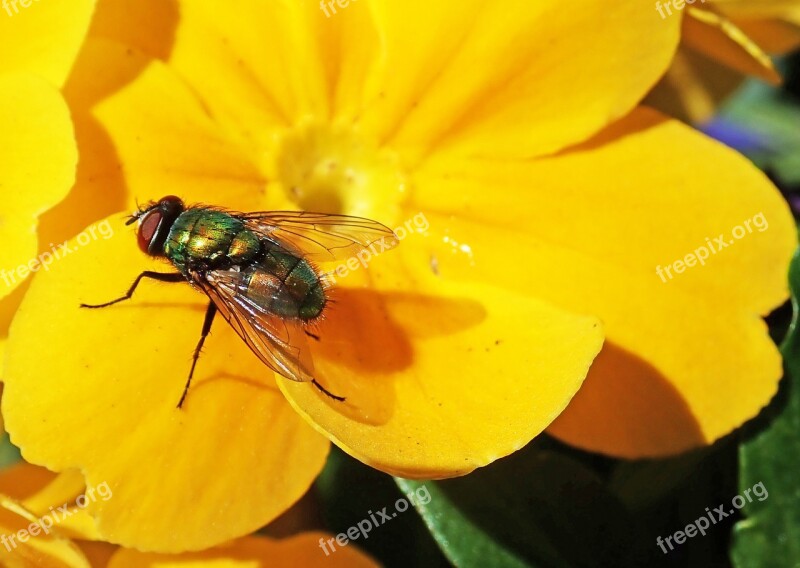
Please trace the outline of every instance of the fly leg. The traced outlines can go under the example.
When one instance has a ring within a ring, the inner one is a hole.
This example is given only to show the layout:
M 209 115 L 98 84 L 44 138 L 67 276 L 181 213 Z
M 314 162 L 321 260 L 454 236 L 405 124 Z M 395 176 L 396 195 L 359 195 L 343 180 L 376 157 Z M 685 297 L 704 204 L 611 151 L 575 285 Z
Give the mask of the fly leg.
M 94 309 L 103 308 L 131 299 L 140 282 L 143 278 L 147 278 L 163 282 L 172 283 L 176 283 L 185 281 L 185 277 L 179 273 L 162 273 L 150 271 L 145 271 L 138 276 L 125 295 L 119 298 L 109 302 L 97 305 L 81 304 L 80 307 Z
M 312 379 L 312 384 L 323 393 L 334 400 L 340 402 L 344 402 L 347 398 L 335 395 L 329 391 L 319 383 L 316 379 Z M 304 328 L 304 333 L 316 341 L 321 341 L 321 337 L 311 332 Z
M 339 402 L 343 402 L 347 399 L 344 397 L 337 396 L 333 394 L 321 385 L 316 379 L 312 379 L 312 384 L 322 392 L 329 397 Z
M 195 369 L 198 360 L 204 343 L 207 336 L 209 335 L 214 318 L 217 313 L 217 306 L 212 302 L 210 302 L 207 309 L 203 326 L 200 338 L 194 352 L 192 364 L 188 379 L 185 385 L 183 393 L 177 405 L 177 408 L 181 408 L 185 400 L 188 393 Z

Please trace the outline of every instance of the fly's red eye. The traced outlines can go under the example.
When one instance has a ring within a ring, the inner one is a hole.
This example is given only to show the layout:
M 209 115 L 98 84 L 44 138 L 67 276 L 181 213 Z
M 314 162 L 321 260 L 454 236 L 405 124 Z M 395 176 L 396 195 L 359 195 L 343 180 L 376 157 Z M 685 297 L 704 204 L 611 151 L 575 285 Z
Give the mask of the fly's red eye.
M 138 234 L 138 244 L 140 249 L 144 252 L 150 254 L 150 244 L 156 234 L 162 219 L 162 213 L 156 209 L 149 212 L 141 219 Z

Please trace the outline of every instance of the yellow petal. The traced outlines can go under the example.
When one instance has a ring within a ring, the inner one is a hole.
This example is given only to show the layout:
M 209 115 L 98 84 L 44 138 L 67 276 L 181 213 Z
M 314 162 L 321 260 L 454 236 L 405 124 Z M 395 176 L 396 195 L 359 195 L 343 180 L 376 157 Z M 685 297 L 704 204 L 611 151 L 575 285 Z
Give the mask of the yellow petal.
M 103 537 L 98 528 L 93 517 L 87 509 L 74 506 L 67 508 L 58 524 L 59 533 L 71 539 L 86 541 L 102 541 Z
M 163 30 L 159 39 L 138 40 L 132 45 L 165 44 L 174 34 L 174 43 L 166 59 L 197 91 L 212 114 L 245 144 L 264 152 L 273 147 L 276 129 L 294 124 L 309 116 L 360 124 L 371 136 L 405 150 L 408 161 L 437 143 L 455 145 L 462 152 L 525 155 L 546 153 L 581 140 L 628 111 L 648 90 L 667 66 L 678 40 L 679 19 L 661 21 L 650 6 L 631 0 L 616 3 L 613 10 L 586 0 L 566 11 L 557 1 L 531 3 L 519 1 L 439 3 L 397 0 L 339 3 L 245 1 L 234 11 L 221 10 L 212 0 L 181 1 L 180 19 L 173 30 Z M 127 12 L 117 8 L 92 33 L 124 40 Z M 153 54 L 161 47 L 146 47 Z
M 84 491 L 85 485 L 82 474 L 76 470 L 68 470 L 56 476 L 50 483 L 40 488 L 36 493 L 26 497 L 22 503 L 27 509 L 40 516 L 49 513 L 51 508 L 70 504 Z M 34 466 L 26 464 L 28 472 Z
M 53 528 L 43 528 L 37 517 L 9 497 L 0 495 L 0 533 L 2 541 L 0 548 L 0 564 L 8 568 L 29 568 L 33 566 L 40 568 L 91 568 L 88 560 L 73 543 L 58 536 Z
M 707 10 L 689 7 L 683 24 L 682 38 L 685 43 L 703 54 L 745 74 L 755 76 L 776 85 L 781 80 L 768 55 L 751 39 L 729 19 Z
M 338 549 L 326 557 L 320 547 L 321 539 L 332 539 L 334 536 L 319 532 L 312 532 L 281 540 L 252 537 L 246 537 L 211 550 L 190 554 L 172 555 L 147 554 L 131 550 L 119 550 L 109 563 L 108 568 L 282 568 L 304 567 L 357 568 L 373 568 L 378 566 L 372 559 L 358 549 L 352 544 Z
M 0 61 L 0 74 L 8 72 L 30 72 L 40 76 L 57 86 L 61 86 L 66 78 L 88 30 L 94 6 L 96 0 L 70 0 L 69 2 L 40 0 L 8 0 L 3 2 L 0 11 L 0 34 L 6 47 L 4 54 Z
M 262 152 L 271 146 L 276 128 L 292 124 L 307 115 L 328 117 L 329 101 L 321 54 L 316 48 L 318 36 L 326 34 L 322 21 L 313 17 L 321 13 L 316 2 L 301 2 L 246 0 L 238 3 L 236 10 L 222 10 L 218 3 L 208 0 L 183 0 L 179 3 L 180 17 L 168 61 L 200 96 L 214 118 L 227 126 L 244 144 Z
M 99 538 L 94 521 L 85 509 L 74 506 L 68 507 L 65 513 L 57 509 L 75 501 L 76 496 L 84 493 L 83 476 L 78 472 L 73 470 L 60 474 L 56 474 L 45 469 L 25 462 L 21 462 L 0 472 L 0 493 L 17 502 L 26 512 L 27 518 L 37 518 L 39 524 L 48 527 L 53 526 L 58 535 L 69 538 Z M 106 565 L 115 547 L 106 543 L 91 543 L 86 541 L 78 543 L 80 549 L 84 554 L 93 568 Z M 52 545 L 67 552 L 74 552 L 75 548 L 64 540 Z M 47 515 L 51 519 L 43 519 Z
M 732 17 L 743 18 L 776 17 L 787 18 L 800 13 L 796 0 L 758 0 L 756 3 L 751 0 L 712 0 L 714 8 Z
M 786 272 L 796 241 L 794 225 L 785 202 L 766 178 L 741 156 L 677 123 L 643 109 L 579 148 L 554 157 L 526 163 L 434 160 L 416 176 L 413 205 L 431 212 L 431 254 L 436 256 L 442 277 L 485 280 L 550 302 L 568 311 L 597 314 L 606 328 L 607 342 L 582 389 L 550 431 L 580 447 L 623 456 L 664 455 L 713 441 L 755 415 L 772 397 L 781 374 L 781 360 L 760 317 L 787 298 Z M 709 252 L 706 262 L 658 277 L 657 267 L 668 267 L 703 247 Z M 707 246 L 719 237 L 734 243 L 712 255 Z M 453 253 L 452 241 L 470 246 L 471 256 Z
M 193 84 L 216 119 L 238 135 L 247 144 L 265 150 L 272 147 L 275 128 L 288 125 L 311 113 L 326 117 L 332 107 L 332 114 L 349 120 L 360 113 L 366 79 L 382 51 L 367 2 L 348 2 L 345 10 L 335 3 L 240 1 L 234 14 L 220 14 L 216 4 L 205 0 L 185 2 L 179 7 L 157 0 L 148 0 L 132 6 L 125 0 L 108 0 L 102 3 L 94 20 L 91 35 L 116 40 L 166 60 Z M 147 25 L 144 33 L 131 25 L 131 21 L 151 20 L 155 12 L 159 26 Z M 220 47 L 209 52 L 208 44 Z
M 278 516 L 304 493 L 323 465 L 329 443 L 297 417 L 276 388 L 271 374 L 223 321 L 216 322 L 203 354 L 185 408 L 176 409 L 189 369 L 191 355 L 198 339 L 207 300 L 186 284 L 172 285 L 144 282 L 132 302 L 101 310 L 80 310 L 79 302 L 102 302 L 121 295 L 143 269 L 169 271 L 169 266 L 147 259 L 137 248 L 134 233 L 117 215 L 110 221 L 116 237 L 92 242 L 36 277 L 17 314 L 10 333 L 2 403 L 7 429 L 27 460 L 57 470 L 80 468 L 86 476 L 87 492 L 95 491 L 86 508 L 92 514 L 104 539 L 141 549 L 171 552 L 204 548 L 251 532 Z M 58 357 L 41 358 L 40 345 L 56 345 Z
M 89 33 L 89 37 L 109 39 L 135 48 L 153 57 L 166 58 L 170 53 L 175 37 L 175 29 L 180 17 L 180 10 L 176 1 L 152 0 L 101 0 L 96 8 Z
M 0 239 L 4 244 L 0 253 L 0 299 L 6 297 L 34 270 L 39 270 L 41 266 L 36 259 L 37 245 L 36 229 L 38 216 L 64 198 L 73 182 L 77 160 L 77 153 L 68 108 L 57 91 L 40 79 L 25 75 L 5 75 L 0 78 Z
M 494 287 L 440 282 L 430 269 L 430 259 L 417 236 L 416 243 L 410 238 L 401 245 L 405 252 L 393 251 L 371 263 L 368 272 L 381 291 L 341 287 L 332 292 L 335 303 L 317 332 L 321 340 L 313 346 L 316 377 L 328 390 L 347 399 L 344 403 L 333 401 L 305 385 L 279 379 L 278 384 L 297 410 L 321 432 L 353 456 L 382 471 L 409 478 L 443 478 L 464 474 L 520 449 L 552 422 L 579 388 L 593 359 L 602 345 L 602 331 L 596 319 L 566 312 L 525 296 Z M 414 259 L 416 269 L 412 277 L 403 258 Z
M 31 279 L 26 279 L 21 285 L 16 287 L 10 294 L 0 300 L 0 372 L 4 363 L 8 332 L 13 317 L 27 291 Z M 2 416 L 0 414 L 0 431 L 5 432 Z M 0 383 L 0 398 L 2 394 L 2 386 Z M 0 488 L 1 493 L 3 488 Z
M 76 544 L 87 559 L 92 568 L 107 568 L 111 558 L 118 551 L 118 546 L 103 542 L 77 541 Z
M 39 492 L 56 478 L 57 474 L 44 468 L 23 462 L 21 462 L 0 471 L 0 493 L 16 501 L 23 501 Z
M 189 202 L 218 203 L 222 194 L 230 206 L 251 210 L 263 195 L 264 182 L 261 175 L 211 120 L 189 87 L 160 63 L 121 45 L 107 40 L 90 40 L 86 44 L 65 89 L 65 96 L 73 110 L 81 159 L 76 186 L 62 205 L 47 216 L 45 226 L 48 242 L 59 242 L 74 236 L 91 222 L 124 208 L 133 209 L 137 200 L 142 204 L 169 194 L 181 195 Z
M 794 24 L 777 19 L 733 19 L 734 24 L 756 43 L 768 53 L 777 55 L 786 54 L 800 47 L 800 24 Z
M 485 2 L 477 0 L 444 3 L 419 0 L 389 0 L 372 3 L 387 56 L 371 82 L 363 122 L 382 139 L 412 155 L 430 150 L 434 145 L 448 146 L 461 153 L 507 157 L 541 155 L 581 141 L 632 108 L 641 99 L 667 67 L 678 42 L 679 19 L 661 20 L 650 3 L 628 0 L 609 5 L 589 0 L 573 1 L 567 11 L 562 3 L 554 0 L 531 2 L 516 0 Z

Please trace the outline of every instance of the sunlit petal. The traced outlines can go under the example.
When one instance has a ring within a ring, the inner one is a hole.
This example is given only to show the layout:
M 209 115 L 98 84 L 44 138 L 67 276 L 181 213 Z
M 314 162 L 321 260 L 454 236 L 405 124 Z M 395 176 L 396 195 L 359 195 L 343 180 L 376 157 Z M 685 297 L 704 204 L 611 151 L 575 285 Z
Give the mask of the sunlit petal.
M 441 215 L 429 218 L 434 236 L 429 243 L 443 277 L 487 281 L 548 301 L 567 310 L 598 315 L 606 328 L 607 342 L 586 383 L 551 431 L 577 445 L 619 456 L 665 455 L 716 439 L 756 414 L 774 394 L 781 371 L 780 357 L 760 318 L 787 297 L 786 272 L 796 241 L 794 225 L 785 202 L 765 177 L 734 152 L 650 111 L 641 111 L 576 150 L 537 162 L 462 162 L 443 159 L 418 174 L 414 205 Z M 707 255 L 703 265 L 685 266 L 663 270 L 690 255 Z M 440 240 L 468 244 L 471 254 L 468 258 Z M 728 243 L 711 252 L 719 237 Z

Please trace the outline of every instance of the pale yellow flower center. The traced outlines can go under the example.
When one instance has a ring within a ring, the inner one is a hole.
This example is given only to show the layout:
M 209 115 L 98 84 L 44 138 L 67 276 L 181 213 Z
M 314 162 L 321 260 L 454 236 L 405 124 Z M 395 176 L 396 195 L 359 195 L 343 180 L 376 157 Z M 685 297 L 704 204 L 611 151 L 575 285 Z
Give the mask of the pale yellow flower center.
M 350 126 L 324 124 L 317 122 L 308 122 L 285 133 L 278 145 L 274 172 L 288 199 L 302 210 L 360 216 L 391 222 L 397 218 L 401 200 L 406 189 L 406 178 L 394 151 L 379 147 Z

